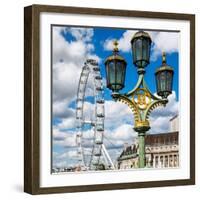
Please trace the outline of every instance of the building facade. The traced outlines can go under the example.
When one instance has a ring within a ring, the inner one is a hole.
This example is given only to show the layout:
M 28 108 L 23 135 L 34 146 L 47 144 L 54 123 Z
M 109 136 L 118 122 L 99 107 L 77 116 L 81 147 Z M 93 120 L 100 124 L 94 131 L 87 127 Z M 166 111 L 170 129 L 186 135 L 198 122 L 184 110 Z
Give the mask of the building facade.
M 146 167 L 153 168 L 165 168 L 178 167 L 179 165 L 179 153 L 178 136 L 178 132 L 169 132 L 171 133 L 153 134 L 146 135 L 145 140 L 145 147 L 146 163 Z M 138 142 L 136 141 L 135 143 L 130 146 L 125 147 L 123 151 L 117 160 L 117 165 L 118 169 L 125 169 L 138 168 L 139 156 L 138 158 L 139 153 Z
M 170 130 L 171 132 L 176 131 L 178 131 L 179 127 L 179 119 L 177 114 L 175 117 L 174 115 L 174 117 L 170 119 Z

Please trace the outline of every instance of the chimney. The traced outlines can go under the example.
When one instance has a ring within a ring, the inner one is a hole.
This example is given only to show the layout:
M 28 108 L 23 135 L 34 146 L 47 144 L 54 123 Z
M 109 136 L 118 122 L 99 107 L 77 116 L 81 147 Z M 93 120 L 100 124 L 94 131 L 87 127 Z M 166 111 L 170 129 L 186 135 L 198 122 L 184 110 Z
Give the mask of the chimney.
M 124 150 L 126 150 L 128 146 L 128 143 L 126 141 L 124 144 Z

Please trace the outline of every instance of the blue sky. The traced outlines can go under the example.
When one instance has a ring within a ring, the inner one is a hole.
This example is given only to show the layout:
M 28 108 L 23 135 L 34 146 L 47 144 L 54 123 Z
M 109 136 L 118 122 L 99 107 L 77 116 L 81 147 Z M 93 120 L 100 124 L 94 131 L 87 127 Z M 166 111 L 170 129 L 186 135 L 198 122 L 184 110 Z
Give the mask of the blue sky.
M 52 129 L 53 135 L 53 166 L 68 166 L 76 164 L 76 146 L 74 142 L 75 134 L 75 104 L 78 81 L 83 64 L 86 58 L 95 58 L 99 63 L 102 77 L 105 78 L 105 69 L 104 62 L 107 56 L 112 54 L 112 40 L 116 38 L 119 42 L 120 55 L 124 57 L 127 62 L 127 66 L 125 88 L 120 92 L 126 92 L 133 88 L 137 81 L 136 67 L 132 63 L 132 54 L 130 48 L 130 39 L 133 35 L 135 30 L 100 28 L 60 27 L 54 25 L 52 33 L 52 37 L 53 47 L 52 51 L 53 61 L 53 74 L 52 103 L 53 113 L 52 117 L 53 125 Z M 152 93 L 156 93 L 155 80 L 154 75 L 156 68 L 160 66 L 162 62 L 161 52 L 165 50 L 167 57 L 167 64 L 173 67 L 174 71 L 174 76 L 173 93 L 170 97 L 169 105 L 163 110 L 161 108 L 154 112 L 151 119 L 152 128 L 150 132 L 155 133 L 169 131 L 169 123 L 165 120 L 168 120 L 178 112 L 178 72 L 179 68 L 178 61 L 178 33 L 150 31 L 149 33 L 152 37 L 153 42 L 151 52 L 151 62 L 146 68 L 145 79 Z M 132 131 L 133 121 L 133 117 L 128 107 L 119 103 L 114 102 L 110 95 L 111 93 L 106 87 L 104 91 L 106 116 L 105 121 L 105 135 L 110 142 L 107 141 L 107 147 L 112 159 L 116 159 L 122 149 L 125 142 L 132 143 L 133 139 L 137 134 Z M 89 107 L 92 102 L 89 96 L 86 101 Z M 116 144 L 116 148 L 112 147 L 111 143 Z M 119 116 L 115 115 L 120 112 Z

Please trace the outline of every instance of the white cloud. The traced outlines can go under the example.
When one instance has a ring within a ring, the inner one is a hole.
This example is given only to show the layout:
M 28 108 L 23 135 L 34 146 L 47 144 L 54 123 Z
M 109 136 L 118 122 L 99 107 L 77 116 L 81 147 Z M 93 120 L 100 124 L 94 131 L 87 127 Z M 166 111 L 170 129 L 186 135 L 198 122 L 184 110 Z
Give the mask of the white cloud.
M 105 130 L 104 136 L 105 136 L 104 140 L 106 148 L 109 150 L 110 149 L 119 149 L 123 148 L 124 144 L 127 143 L 132 144 L 135 136 L 137 135 L 133 129 L 133 125 L 127 124 L 121 124 L 121 126 L 114 128 L 116 129 L 108 130 L 110 129 Z
M 60 29 L 56 28 L 57 29 L 53 29 L 53 62 L 54 64 L 61 61 L 66 62 L 68 62 L 69 59 L 72 60 L 74 56 L 75 57 L 78 59 L 83 53 L 85 56 L 86 50 L 86 48 L 83 42 L 81 41 L 72 41 L 70 42 L 66 41 L 62 34 Z M 70 49 L 72 50 L 73 48 L 73 51 L 70 51 Z
M 68 63 L 72 61 L 74 63 L 75 61 L 78 65 L 80 61 L 84 62 L 84 58 L 94 50 L 94 47 L 92 43 L 88 43 L 92 40 L 93 33 L 93 29 L 87 28 L 70 28 L 58 27 L 54 27 L 53 30 L 53 63 L 57 63 L 58 62 L 63 61 L 66 63 Z M 71 35 L 76 39 L 71 41 L 66 40 L 62 34 L 63 31 L 67 38 L 67 34 Z
M 123 51 L 124 52 L 129 52 L 131 49 L 131 44 L 130 42 L 132 38 L 136 32 L 136 31 L 131 30 L 127 30 L 127 31 L 123 33 L 122 37 L 118 40 L 117 40 L 119 44 L 118 46 L 119 50 Z M 106 40 L 103 45 L 105 50 L 107 50 L 112 51 L 113 49 L 113 41 L 117 38 L 110 38 Z
M 75 118 L 75 110 L 71 108 L 69 108 L 68 103 L 66 100 L 64 101 L 58 101 L 54 102 L 53 107 L 53 115 L 54 117 L 63 118 L 71 117 Z
M 126 105 L 120 102 L 110 101 L 105 101 L 105 127 L 111 129 L 109 128 L 116 127 L 120 126 L 120 125 L 125 123 L 130 124 L 132 124 L 134 119 L 133 120 L 133 115 L 129 107 Z
M 132 113 L 129 107 L 123 103 L 119 102 L 111 101 L 105 101 L 105 130 L 104 134 L 105 138 L 104 140 L 105 142 L 105 146 L 109 149 L 116 149 L 123 148 L 124 143 L 132 143 L 133 139 L 136 134 L 133 129 L 134 118 Z
M 54 27 L 53 32 L 53 101 L 62 101 L 67 98 L 68 102 L 74 99 L 76 95 L 78 84 L 78 82 L 83 65 L 87 58 L 94 58 L 100 61 L 100 59 L 97 55 L 93 54 L 94 48 L 93 44 L 88 42 L 92 41 L 91 40 L 93 35 L 93 29 L 81 28 L 64 28 Z M 62 32 L 65 34 L 71 34 L 76 40 L 68 41 L 63 37 Z
M 62 129 L 71 129 L 76 127 L 76 121 L 75 117 L 69 117 L 62 119 L 61 123 L 58 123 L 57 128 Z
M 170 127 L 169 120 L 173 117 L 178 114 L 179 110 L 179 103 L 176 99 L 176 93 L 173 91 L 171 95 L 169 95 L 168 99 L 169 101 L 166 106 L 167 107 L 159 107 L 154 110 L 150 115 L 150 121 L 151 129 L 148 131 L 151 133 L 165 133 L 170 131 Z
M 177 113 L 178 115 L 179 106 L 179 102 L 177 100 L 175 91 L 172 91 L 172 94 L 168 96 L 168 102 L 166 106 L 164 107 L 157 107 L 151 114 L 154 118 L 158 116 L 164 116 L 162 117 L 170 116 L 172 117 L 176 115 Z
M 122 125 L 116 128 L 109 136 L 110 137 L 117 140 L 129 140 L 133 138 L 133 136 L 135 136 L 136 135 L 133 129 L 133 125 L 126 124 L 122 124 Z
M 175 32 L 161 32 L 151 31 L 147 31 L 150 35 L 153 42 L 151 60 L 154 61 L 158 58 L 157 57 L 161 55 L 164 50 L 167 54 L 168 53 L 178 52 L 179 44 L 179 33 Z M 123 33 L 123 35 L 118 39 L 119 45 L 119 50 L 121 50 L 123 52 L 130 52 L 131 50 L 131 46 L 130 42 L 132 38 L 137 31 L 128 30 Z M 113 42 L 115 38 L 109 38 L 105 40 L 103 44 L 104 49 L 107 50 L 112 51 L 113 49 Z
M 77 151 L 73 150 L 67 150 L 65 151 L 64 151 L 60 153 L 58 153 L 54 152 L 53 155 L 53 168 L 58 167 L 62 168 L 67 167 L 74 166 L 74 163 L 77 163 Z
M 151 58 L 153 61 L 157 59 L 157 57 L 161 55 L 163 51 L 164 52 L 169 53 L 178 52 L 179 44 L 179 36 L 180 34 L 176 32 L 150 32 L 151 37 L 154 44 L 152 48 L 152 52 Z
M 150 123 L 151 129 L 148 131 L 153 134 L 158 133 L 164 133 L 169 132 L 169 121 L 171 117 L 168 116 L 164 117 L 158 116 L 152 119 L 151 117 L 151 125 Z
M 66 136 L 67 135 L 63 132 L 59 131 L 60 130 L 54 127 L 53 128 L 53 140 L 59 140 L 57 141 L 64 140 Z
M 76 147 L 76 137 L 75 132 L 71 131 L 62 131 L 57 128 L 58 127 L 53 127 L 53 145 L 56 146 L 54 145 L 58 146 L 68 148 Z
M 73 36 L 77 39 L 75 40 L 81 40 L 85 42 L 87 42 L 91 41 L 93 36 L 94 32 L 92 28 L 70 28 L 70 32 L 72 35 Z
M 70 151 L 67 151 L 61 154 L 57 154 L 57 158 L 59 159 L 72 158 L 76 157 L 77 155 L 77 151 L 73 150 L 68 150 Z
M 122 152 L 122 148 L 117 148 L 119 149 L 108 149 L 108 152 L 112 160 L 114 165 L 117 164 L 117 159 L 120 155 Z

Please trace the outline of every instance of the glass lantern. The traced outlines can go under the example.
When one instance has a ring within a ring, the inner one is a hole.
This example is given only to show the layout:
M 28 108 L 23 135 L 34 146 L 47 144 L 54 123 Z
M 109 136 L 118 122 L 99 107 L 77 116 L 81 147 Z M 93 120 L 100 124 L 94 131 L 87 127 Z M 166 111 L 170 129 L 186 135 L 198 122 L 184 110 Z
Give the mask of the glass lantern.
M 151 39 L 148 33 L 143 31 L 138 31 L 133 37 L 131 41 L 132 52 L 133 58 L 133 62 L 138 68 L 142 68 L 146 67 L 149 63 L 150 55 L 151 43 Z
M 173 76 L 174 72 L 173 68 L 167 65 L 166 62 L 166 55 L 167 54 L 163 53 L 163 58 L 161 67 L 158 68 L 155 73 L 156 83 L 157 90 L 157 94 L 163 98 L 167 98 L 172 92 L 173 80 Z
M 119 52 L 117 46 L 118 44 L 116 40 L 114 43 L 115 47 L 113 51 L 113 55 L 109 56 L 106 60 L 105 62 L 106 72 L 107 87 L 114 92 L 118 92 L 120 90 L 124 88 L 125 76 L 126 70 L 126 66 L 127 64 L 124 58 L 119 55 L 118 52 Z

